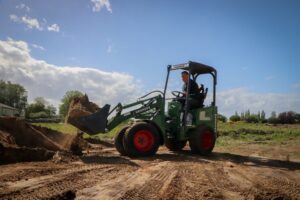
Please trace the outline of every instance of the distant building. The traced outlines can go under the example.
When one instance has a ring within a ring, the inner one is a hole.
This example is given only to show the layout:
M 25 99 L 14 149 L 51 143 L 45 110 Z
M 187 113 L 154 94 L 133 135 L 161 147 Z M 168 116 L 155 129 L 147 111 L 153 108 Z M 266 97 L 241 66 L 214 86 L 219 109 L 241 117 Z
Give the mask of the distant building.
M 20 114 L 18 110 L 17 109 L 4 104 L 0 103 L 0 116 L 19 116 Z

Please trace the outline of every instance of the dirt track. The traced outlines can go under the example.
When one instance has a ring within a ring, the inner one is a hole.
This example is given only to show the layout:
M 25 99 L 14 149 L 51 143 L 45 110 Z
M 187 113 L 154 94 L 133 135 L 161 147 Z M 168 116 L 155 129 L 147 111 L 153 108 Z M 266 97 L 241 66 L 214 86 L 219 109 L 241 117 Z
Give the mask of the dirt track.
M 89 154 L 79 157 L 62 156 L 50 161 L 44 162 L 19 163 L 0 166 L 0 199 L 102 199 L 228 199 L 300 199 L 300 161 L 285 161 L 274 158 L 268 158 L 253 156 L 255 152 L 236 149 L 233 154 L 217 148 L 210 157 L 206 158 L 195 155 L 191 155 L 188 149 L 180 153 L 169 152 L 165 147 L 161 147 L 157 155 L 149 158 L 130 159 L 126 157 L 122 157 L 112 148 L 94 148 Z

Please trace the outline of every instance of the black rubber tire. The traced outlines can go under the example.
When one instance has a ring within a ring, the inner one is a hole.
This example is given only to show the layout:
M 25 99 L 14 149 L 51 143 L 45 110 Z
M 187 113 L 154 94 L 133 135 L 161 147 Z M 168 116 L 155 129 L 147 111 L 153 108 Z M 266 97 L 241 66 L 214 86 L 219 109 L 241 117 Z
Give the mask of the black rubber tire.
M 186 145 L 187 141 L 178 141 L 174 138 L 170 139 L 169 137 L 169 139 L 165 139 L 165 146 L 171 151 L 181 151 Z
M 123 142 L 123 145 L 125 150 L 128 154 L 128 156 L 133 157 L 137 157 L 150 156 L 155 155 L 159 147 L 160 141 L 160 137 L 157 129 L 152 125 L 148 123 L 144 122 L 140 122 L 133 124 L 131 127 L 126 130 Z M 153 140 L 151 140 L 153 144 L 149 146 L 149 149 L 145 150 L 139 150 L 136 145 L 135 147 L 134 139 L 136 135 L 140 131 L 145 131 L 150 135 Z
M 120 155 L 125 156 L 127 156 L 127 153 L 124 148 L 123 144 L 124 136 L 126 131 L 129 127 L 130 126 L 126 126 L 120 130 L 116 135 L 114 139 L 114 141 L 115 147 L 120 154 Z
M 191 149 L 192 152 L 195 153 L 206 156 L 207 155 L 209 155 L 212 151 L 215 145 L 216 137 L 216 135 L 212 129 L 208 127 L 198 127 L 191 135 L 189 139 L 189 145 Z M 203 146 L 205 142 L 205 135 L 207 136 L 208 133 L 211 140 L 206 147 Z

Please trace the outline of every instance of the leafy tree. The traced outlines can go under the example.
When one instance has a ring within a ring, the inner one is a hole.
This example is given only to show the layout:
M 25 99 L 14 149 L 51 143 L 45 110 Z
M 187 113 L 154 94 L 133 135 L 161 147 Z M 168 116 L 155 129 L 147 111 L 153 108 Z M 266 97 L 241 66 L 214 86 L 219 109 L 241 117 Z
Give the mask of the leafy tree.
M 227 117 L 221 114 L 218 114 L 217 117 L 218 120 L 224 122 L 224 123 L 227 122 Z
M 273 111 L 271 113 L 271 118 L 276 118 L 276 113 L 277 112 Z
M 296 119 L 296 113 L 295 113 L 291 111 L 287 112 L 283 112 L 278 115 L 279 122 L 283 124 L 291 124 L 295 123 Z
M 83 93 L 79 91 L 75 90 L 71 91 L 67 91 L 66 93 L 61 100 L 61 105 L 59 107 L 59 114 L 63 116 L 64 117 L 65 117 L 68 111 L 69 107 L 70 104 L 73 98 L 83 96 Z
M 241 120 L 244 121 L 245 119 L 245 113 L 243 112 L 241 112 Z
M 280 123 L 278 118 L 270 116 L 272 117 L 268 118 L 268 123 L 272 124 L 276 124 Z
M 56 113 L 56 108 L 52 105 L 51 105 L 42 97 L 39 97 L 35 98 L 34 102 L 28 105 L 26 109 L 26 118 L 42 118 L 51 117 L 55 115 Z
M 239 115 L 233 115 L 230 117 L 230 121 L 237 122 L 235 121 L 240 121 L 241 119 Z
M 20 112 L 25 109 L 25 107 L 27 104 L 27 92 L 24 87 L 18 84 L 11 83 L 10 81 L 4 82 L 6 81 L 0 80 L 0 103 L 2 103 L 15 108 L 19 110 Z
M 252 114 L 250 116 L 246 118 L 246 122 L 251 123 L 258 123 L 259 121 L 258 115 Z
M 55 107 L 52 105 L 47 105 L 46 112 L 47 110 L 47 115 L 52 116 L 54 116 L 55 115 L 57 110 L 56 107 Z
M 261 112 L 261 116 L 260 117 L 263 122 L 266 118 L 266 115 L 263 109 Z
M 296 114 L 295 115 L 295 119 L 297 123 L 300 123 L 300 114 L 298 113 Z

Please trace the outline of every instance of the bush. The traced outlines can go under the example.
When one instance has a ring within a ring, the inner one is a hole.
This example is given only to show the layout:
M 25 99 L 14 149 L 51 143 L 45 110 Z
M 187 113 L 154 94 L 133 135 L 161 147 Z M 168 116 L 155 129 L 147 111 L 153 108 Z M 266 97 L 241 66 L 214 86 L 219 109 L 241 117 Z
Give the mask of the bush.
M 33 119 L 42 118 L 46 118 L 50 116 L 45 112 L 43 111 L 41 112 L 31 113 L 29 114 L 29 118 Z
M 283 124 L 292 124 L 296 122 L 296 114 L 294 112 L 290 111 L 288 112 L 284 112 L 279 114 L 278 117 L 279 122 Z
M 245 118 L 245 121 L 249 123 L 258 123 L 259 121 L 258 116 L 253 114 Z
M 227 122 L 227 117 L 223 115 L 219 114 L 218 113 L 217 118 L 218 120 L 224 122 L 224 123 Z
M 296 114 L 295 117 L 296 123 L 300 123 L 300 114 Z
M 273 124 L 279 124 L 280 122 L 278 118 L 274 117 L 270 117 L 268 120 L 268 123 Z
M 234 115 L 230 117 L 230 121 L 237 122 L 235 121 L 240 121 L 241 120 L 240 116 L 236 115 Z

